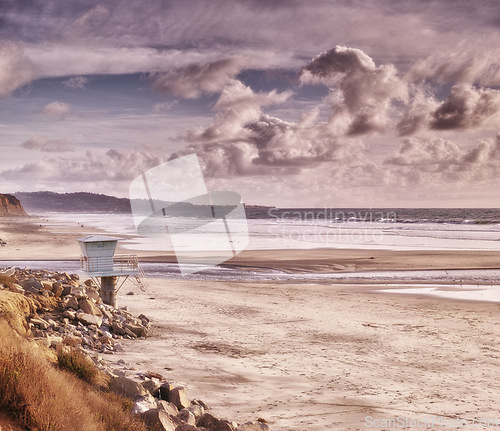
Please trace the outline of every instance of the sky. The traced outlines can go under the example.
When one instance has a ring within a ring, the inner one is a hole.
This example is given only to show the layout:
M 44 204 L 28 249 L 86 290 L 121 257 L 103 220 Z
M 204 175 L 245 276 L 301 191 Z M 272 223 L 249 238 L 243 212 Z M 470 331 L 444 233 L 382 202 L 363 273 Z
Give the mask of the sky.
M 131 181 L 147 170 L 177 157 L 197 153 L 208 189 L 239 192 L 245 203 L 286 207 L 498 207 L 500 184 L 500 6 L 498 0 L 175 0 L 71 0 L 0 0 L 0 192 L 52 190 L 58 192 L 88 191 L 126 197 Z

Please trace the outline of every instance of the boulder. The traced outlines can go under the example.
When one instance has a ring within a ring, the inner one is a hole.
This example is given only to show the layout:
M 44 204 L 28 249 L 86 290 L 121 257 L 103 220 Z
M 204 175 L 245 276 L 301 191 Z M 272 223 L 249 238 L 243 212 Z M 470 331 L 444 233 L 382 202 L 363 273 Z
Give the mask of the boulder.
M 124 335 L 126 334 L 125 330 L 122 325 L 118 322 L 115 322 L 115 321 L 111 323 L 111 328 L 114 334 L 115 333 L 117 335 Z
M 195 426 L 193 426 L 189 424 L 183 423 L 185 424 L 178 425 L 175 430 L 176 431 L 197 431 L 200 429 Z
M 135 324 L 127 322 L 124 325 L 125 330 L 128 329 L 132 332 L 138 337 L 146 337 L 147 335 L 147 330 L 143 325 L 139 324 Z
M 205 409 L 200 405 L 195 404 L 191 404 L 190 406 L 186 408 L 186 410 L 191 412 L 197 419 L 201 417 L 205 412 Z
M 59 282 L 55 282 L 53 283 L 52 292 L 55 297 L 59 297 L 62 295 L 63 291 L 63 287 L 61 283 Z
M 79 308 L 86 313 L 95 316 L 102 316 L 102 313 L 100 309 L 96 306 L 92 300 L 83 298 L 85 299 L 79 299 L 78 304 Z
M 25 292 L 24 288 L 18 284 L 16 283 L 14 283 L 9 286 L 9 290 L 10 290 L 16 293 L 24 294 Z
M 164 400 L 158 400 L 156 401 L 157 405 L 157 408 L 172 416 L 176 416 L 179 412 L 176 406 L 172 403 L 170 403 Z
M 48 291 L 52 291 L 53 287 L 53 283 L 49 281 L 45 280 L 42 280 L 41 283 L 44 289 Z
M 176 431 L 176 425 L 172 418 L 166 413 L 160 410 L 156 409 L 152 409 L 145 412 L 140 415 L 141 419 L 151 428 L 155 430 L 164 431 Z
M 109 390 L 122 396 L 133 399 L 140 396 L 145 396 L 150 395 L 148 391 L 143 388 L 141 384 L 133 380 L 126 377 L 116 377 L 112 378 L 109 384 Z
M 35 278 L 33 277 L 27 280 L 23 281 L 21 285 L 25 290 L 26 291 L 30 293 L 36 293 L 40 292 L 43 288 L 42 284 Z
M 177 416 L 179 418 L 184 422 L 189 425 L 195 426 L 196 424 L 196 419 L 193 413 L 186 409 L 182 409 Z
M 238 426 L 235 431 L 271 431 L 270 427 L 266 424 L 262 422 L 256 421 L 251 421 L 253 422 L 248 422 L 244 424 Z
M 76 318 L 85 325 L 87 326 L 94 325 L 98 327 L 100 327 L 102 323 L 102 317 L 89 314 L 85 313 L 76 313 Z
M 169 395 L 171 390 L 174 389 L 175 386 L 172 384 L 167 382 L 163 382 L 159 389 L 159 398 L 166 401 L 169 401 Z
M 206 413 L 198 419 L 196 426 L 205 428 L 209 431 L 235 431 L 235 427 L 227 420 L 221 420 L 208 413 Z
M 62 305 L 65 308 L 71 308 L 75 310 L 77 310 L 79 309 L 79 305 L 77 300 L 76 297 L 72 296 L 68 296 L 63 300 Z
M 156 409 L 157 407 L 155 399 L 152 395 L 148 394 L 149 395 L 140 396 L 135 398 L 133 406 L 131 410 L 132 414 L 140 414 L 147 411 L 152 409 Z
M 186 408 L 190 406 L 190 403 L 187 396 L 187 390 L 186 388 L 182 386 L 177 386 L 179 387 L 175 387 L 171 390 L 170 391 L 168 395 L 169 400 L 167 400 L 175 405 L 176 405 L 179 410 Z
M 62 284 L 63 290 L 61 294 L 62 297 L 66 296 L 70 294 L 72 289 L 72 286 L 68 284 Z
M 161 384 L 151 379 L 146 379 L 142 384 L 142 385 L 151 395 L 156 396 L 158 395 Z
M 41 329 L 43 330 L 47 330 L 49 327 L 50 326 L 48 322 L 47 322 L 41 318 L 33 318 L 29 321 Z

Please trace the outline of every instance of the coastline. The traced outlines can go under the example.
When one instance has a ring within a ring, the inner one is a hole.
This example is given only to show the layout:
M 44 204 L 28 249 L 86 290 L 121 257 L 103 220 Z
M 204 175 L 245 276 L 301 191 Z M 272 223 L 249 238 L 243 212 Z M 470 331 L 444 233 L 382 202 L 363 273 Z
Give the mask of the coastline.
M 497 304 L 490 302 L 437 299 L 424 294 L 379 293 L 372 284 L 362 281 L 234 281 L 150 279 L 150 287 L 144 293 L 127 283 L 118 294 L 118 305 L 127 307 L 134 314 L 144 314 L 151 318 L 153 330 L 151 338 L 124 342 L 125 352 L 104 357 L 118 368 L 148 370 L 162 374 L 168 379 L 187 386 L 190 396 L 207 400 L 215 413 L 244 420 L 264 417 L 274 431 L 322 431 L 366 428 L 366 417 L 382 419 L 402 416 L 413 419 L 434 416 L 471 420 L 475 418 L 494 418 L 496 414 L 496 395 L 500 390 L 498 363 L 500 351 L 496 346 L 500 324 Z M 267 268 L 290 273 L 316 273 L 366 271 L 499 268 L 497 252 L 471 250 L 457 251 L 412 251 L 311 249 L 307 250 L 267 250 L 245 251 L 225 265 L 256 271 Z M 69 255 L 80 256 L 76 239 L 98 229 L 77 228 L 56 234 L 33 217 L 14 222 L 0 219 L 1 236 L 8 244 L 0 249 L 0 261 L 13 254 L 16 259 L 67 259 Z M 394 288 L 405 285 L 404 280 L 393 280 Z M 149 260 L 144 251 L 141 261 Z

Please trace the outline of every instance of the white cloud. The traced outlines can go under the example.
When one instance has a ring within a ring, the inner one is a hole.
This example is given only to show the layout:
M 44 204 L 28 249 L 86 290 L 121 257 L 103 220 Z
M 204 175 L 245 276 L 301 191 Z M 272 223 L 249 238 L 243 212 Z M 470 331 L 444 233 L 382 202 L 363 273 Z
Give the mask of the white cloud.
M 63 87 L 71 89 L 84 89 L 90 81 L 89 78 L 81 76 L 75 76 L 66 80 L 61 83 Z
M 70 105 L 59 101 L 54 101 L 43 108 L 42 112 L 44 116 L 48 119 L 55 120 L 64 120 L 70 111 L 72 107 Z
M 394 66 L 389 64 L 377 67 L 371 58 L 359 49 L 338 46 L 317 56 L 304 68 L 301 74 L 302 83 L 324 84 L 330 87 L 332 91 L 331 101 L 334 112 L 332 120 L 341 119 L 347 123 L 347 135 L 359 135 L 374 132 L 382 132 L 388 127 L 390 119 L 389 113 L 393 100 L 407 100 L 407 87 L 404 81 L 400 79 Z
M 17 89 L 30 82 L 35 76 L 35 68 L 31 61 L 25 56 L 24 49 L 21 44 L 10 41 L 0 41 L 0 97 L 9 95 Z

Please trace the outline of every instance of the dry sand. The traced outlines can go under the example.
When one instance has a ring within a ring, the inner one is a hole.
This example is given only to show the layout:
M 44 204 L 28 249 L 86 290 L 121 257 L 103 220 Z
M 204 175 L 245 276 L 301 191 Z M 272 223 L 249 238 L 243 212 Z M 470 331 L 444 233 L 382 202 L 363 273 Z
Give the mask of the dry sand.
M 409 422 L 407 426 L 375 426 L 377 421 L 399 418 L 401 422 L 438 416 L 444 421 L 454 418 L 471 421 L 478 418 L 499 419 L 498 406 L 500 383 L 498 339 L 500 335 L 499 305 L 494 303 L 455 301 L 418 296 L 375 293 L 370 286 L 353 284 L 257 282 L 253 283 L 153 279 L 145 294 L 126 284 L 119 293 L 119 305 L 126 305 L 134 313 L 143 313 L 152 318 L 154 330 L 151 338 L 125 342 L 126 352 L 105 358 L 112 361 L 123 359 L 133 368 L 161 372 L 168 380 L 187 385 L 190 397 L 201 398 L 210 404 L 217 415 L 241 421 L 262 417 L 270 422 L 273 431 L 308 431 L 382 429 L 425 429 Z M 228 264 L 256 268 L 281 268 L 288 271 L 305 271 L 452 268 L 498 268 L 498 252 L 395 252 L 321 249 L 317 250 L 246 252 Z M 19 234 L 26 229 L 19 220 L 15 226 L 0 220 L 0 237 L 9 243 L 0 249 L 0 259 L 68 258 L 67 253 L 79 254 L 74 242 L 81 232 L 53 235 L 47 228 L 38 228 Z M 435 429 L 458 429 L 455 422 L 448 427 L 435 426 Z M 485 426 L 459 429 L 489 429 Z M 124 295 L 134 289 L 135 296 Z

